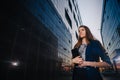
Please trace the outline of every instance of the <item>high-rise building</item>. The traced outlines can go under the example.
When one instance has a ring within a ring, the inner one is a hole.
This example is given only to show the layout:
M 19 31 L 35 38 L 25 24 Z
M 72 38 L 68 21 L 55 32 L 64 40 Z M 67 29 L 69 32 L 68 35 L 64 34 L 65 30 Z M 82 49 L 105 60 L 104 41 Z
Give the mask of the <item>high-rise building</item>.
M 63 74 L 64 77 L 67 72 L 63 70 L 62 65 L 68 65 L 70 64 L 71 56 L 71 50 L 73 46 L 77 40 L 78 36 L 78 29 L 77 31 L 78 26 L 82 24 L 80 14 L 76 0 L 11 0 L 13 1 L 7 0 L 2 0 L 1 6 L 2 6 L 0 18 L 1 22 L 0 31 L 1 32 L 0 37 L 1 35 L 0 44 L 0 54 L 1 52 L 0 59 L 0 65 L 1 63 L 0 69 L 0 73 L 2 74 L 0 77 L 1 80 L 51 80 L 61 80 Z
M 101 28 L 101 33 L 102 39 L 104 46 L 110 57 L 113 62 L 114 62 L 114 59 L 117 65 L 117 68 L 118 66 L 120 70 L 120 0 L 104 0 L 103 5 L 102 19 Z
M 61 17 L 65 24 L 67 28 L 70 32 L 72 36 L 72 49 L 75 44 L 78 37 L 77 33 L 78 29 L 78 28 L 82 23 L 82 22 L 79 9 L 78 6 L 77 2 L 78 4 L 77 0 L 51 0 L 53 3 L 58 12 L 61 16 Z

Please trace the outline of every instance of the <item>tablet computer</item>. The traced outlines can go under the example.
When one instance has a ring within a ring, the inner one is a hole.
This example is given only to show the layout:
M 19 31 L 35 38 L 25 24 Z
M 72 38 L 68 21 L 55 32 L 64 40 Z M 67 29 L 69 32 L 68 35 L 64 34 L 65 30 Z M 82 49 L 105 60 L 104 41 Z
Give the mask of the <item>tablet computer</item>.
M 72 54 L 72 58 L 74 58 L 78 56 L 80 56 L 78 50 L 78 48 L 75 48 L 71 50 Z

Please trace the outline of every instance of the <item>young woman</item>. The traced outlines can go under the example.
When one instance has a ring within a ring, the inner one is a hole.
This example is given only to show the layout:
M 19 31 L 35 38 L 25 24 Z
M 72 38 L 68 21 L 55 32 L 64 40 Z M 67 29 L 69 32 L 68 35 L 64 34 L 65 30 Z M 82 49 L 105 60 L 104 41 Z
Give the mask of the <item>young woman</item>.
M 72 80 L 102 80 L 102 79 L 101 75 L 99 71 L 99 67 L 110 67 L 111 65 L 110 59 L 109 58 L 106 54 L 105 50 L 102 46 L 100 42 L 94 38 L 88 27 L 84 25 L 80 26 L 78 29 L 79 33 L 79 37 L 78 41 L 75 45 L 73 50 L 77 49 L 77 51 L 75 52 L 78 52 L 79 55 L 72 58 L 72 64 L 74 68 L 73 69 L 73 76 Z M 100 57 L 102 61 L 101 63 L 100 61 Z M 72 53 L 73 55 L 77 53 L 73 53 Z

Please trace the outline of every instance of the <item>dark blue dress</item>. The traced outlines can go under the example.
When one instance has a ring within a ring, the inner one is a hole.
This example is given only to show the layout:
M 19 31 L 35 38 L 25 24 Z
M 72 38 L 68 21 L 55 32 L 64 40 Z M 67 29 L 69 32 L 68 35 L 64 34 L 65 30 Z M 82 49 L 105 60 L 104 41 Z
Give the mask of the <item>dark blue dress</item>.
M 111 65 L 110 58 L 106 55 L 105 51 L 99 41 L 96 40 L 92 40 L 87 46 L 85 54 L 85 57 L 86 61 L 92 61 L 99 62 L 99 57 L 101 57 L 101 59 Z M 92 67 L 88 66 L 83 68 L 77 67 L 77 65 L 75 65 L 73 71 L 73 73 L 72 80 L 103 80 L 99 71 L 99 68 L 98 67 L 94 68 L 96 67 Z M 73 52 L 72 54 L 74 54 Z

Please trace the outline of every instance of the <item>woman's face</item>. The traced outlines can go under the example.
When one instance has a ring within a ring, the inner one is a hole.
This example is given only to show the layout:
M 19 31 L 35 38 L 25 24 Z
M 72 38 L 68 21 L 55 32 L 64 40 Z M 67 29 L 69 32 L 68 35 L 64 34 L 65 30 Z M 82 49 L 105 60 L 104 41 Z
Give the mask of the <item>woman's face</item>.
M 79 37 L 81 38 L 85 38 L 86 36 L 86 31 L 84 27 L 80 27 L 78 31 L 79 31 Z

